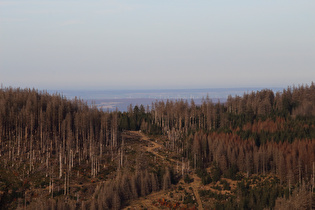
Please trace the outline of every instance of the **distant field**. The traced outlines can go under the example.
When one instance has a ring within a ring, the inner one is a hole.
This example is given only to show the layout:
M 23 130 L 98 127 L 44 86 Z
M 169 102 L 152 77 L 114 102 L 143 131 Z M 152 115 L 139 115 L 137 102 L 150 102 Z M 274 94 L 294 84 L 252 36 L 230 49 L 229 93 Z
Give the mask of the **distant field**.
M 166 101 L 167 99 L 163 99 L 143 98 L 126 98 L 124 99 L 105 99 L 87 100 L 89 105 L 90 104 L 94 104 L 99 108 L 104 110 L 104 111 L 108 110 L 113 111 L 117 109 L 122 112 L 127 111 L 128 106 L 131 104 L 133 107 L 137 105 L 139 106 L 142 105 L 146 108 L 147 108 L 147 106 L 151 107 L 153 102 L 157 100 L 162 100 Z M 202 103 L 202 99 L 194 99 L 195 104 L 198 105 Z M 220 101 L 224 103 L 226 100 L 225 98 L 221 98 Z M 212 99 L 213 102 L 216 102 L 220 100 L 218 99 Z M 186 100 L 190 103 L 191 99 L 183 99 Z M 179 99 L 170 99 L 167 100 L 179 100 Z
M 229 95 L 234 96 L 238 95 L 241 96 L 245 93 L 261 90 L 265 88 L 213 88 L 211 89 L 190 89 L 156 90 L 49 90 L 48 93 L 59 93 L 68 98 L 69 99 L 73 99 L 76 97 L 85 100 L 90 105 L 94 104 L 101 109 L 112 111 L 116 110 L 116 107 L 120 111 L 127 111 L 127 108 L 131 103 L 133 106 L 138 105 L 151 106 L 151 104 L 157 100 L 178 100 L 182 99 L 190 102 L 192 98 L 196 104 L 201 104 L 203 99 L 207 98 L 207 96 L 214 102 L 219 102 L 224 103 Z M 282 88 L 271 88 L 275 92 L 282 91 Z

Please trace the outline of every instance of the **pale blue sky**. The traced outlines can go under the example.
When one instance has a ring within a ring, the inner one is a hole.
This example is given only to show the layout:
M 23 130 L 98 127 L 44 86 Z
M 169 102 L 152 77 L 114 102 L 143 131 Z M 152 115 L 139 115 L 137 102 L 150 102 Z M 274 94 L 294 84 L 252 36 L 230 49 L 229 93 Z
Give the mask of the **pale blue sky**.
M 25 87 L 34 87 L 40 89 L 139 89 L 245 87 L 286 87 L 290 85 L 305 84 L 315 80 L 315 0 L 309 0 L 178 0 L 124 0 L 118 1 L 96 0 L 11 0 L 9 1 L 0 1 L 0 81 L 4 86 Z

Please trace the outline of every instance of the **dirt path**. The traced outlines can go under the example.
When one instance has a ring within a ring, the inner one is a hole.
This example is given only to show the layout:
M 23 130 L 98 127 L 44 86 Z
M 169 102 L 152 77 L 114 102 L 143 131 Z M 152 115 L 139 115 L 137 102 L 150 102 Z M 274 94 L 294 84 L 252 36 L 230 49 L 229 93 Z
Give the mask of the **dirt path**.
M 148 147 L 145 147 L 146 151 L 150 152 L 163 160 L 167 160 L 177 165 L 181 165 L 182 163 L 174 159 L 165 157 L 159 154 L 159 153 L 156 151 L 160 149 L 160 150 L 164 149 L 164 146 L 152 140 L 150 140 L 150 138 L 144 134 L 140 132 L 134 131 L 131 132 L 135 135 L 139 135 L 141 141 L 145 141 L 149 142 L 149 143 Z M 198 209 L 203 209 L 203 207 L 199 194 L 198 189 L 200 189 L 200 185 L 201 181 L 199 177 L 195 174 L 193 175 L 194 181 L 194 182 L 189 185 L 192 187 L 193 191 L 194 194 L 198 204 Z
M 198 209 L 203 209 L 203 207 L 199 194 L 198 189 L 200 189 L 200 185 L 201 181 L 199 177 L 194 174 L 193 177 L 194 181 L 195 182 L 191 183 L 191 186 L 193 190 L 194 194 L 198 204 Z
M 157 209 L 161 209 L 161 208 L 154 206 L 152 203 L 153 200 L 157 200 L 155 199 L 158 198 L 164 197 L 164 192 L 162 191 L 158 191 L 160 192 L 155 192 L 148 195 L 147 196 L 138 198 L 138 200 L 136 200 L 132 201 L 132 206 L 127 206 L 122 209 L 128 209 L 132 210 L 139 209 L 148 209 L 152 210 Z
M 164 149 L 164 146 L 152 140 L 150 140 L 150 138 L 141 132 L 135 131 L 131 131 L 131 133 L 135 135 L 139 135 L 141 141 L 146 141 L 150 143 L 148 146 L 149 147 L 145 147 L 146 151 L 153 153 L 156 156 L 162 159 L 163 160 L 170 161 L 176 164 L 181 164 L 180 162 L 174 159 L 160 155 L 156 150 L 160 149 L 160 150 Z

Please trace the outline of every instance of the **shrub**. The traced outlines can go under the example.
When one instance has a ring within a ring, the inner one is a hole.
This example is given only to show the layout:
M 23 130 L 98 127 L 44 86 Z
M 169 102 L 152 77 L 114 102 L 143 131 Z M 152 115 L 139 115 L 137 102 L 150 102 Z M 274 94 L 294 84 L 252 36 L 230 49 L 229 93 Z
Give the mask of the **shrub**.
M 186 183 L 190 183 L 194 181 L 194 179 L 191 179 L 187 173 L 184 178 L 184 182 Z
M 216 164 L 212 169 L 211 172 L 212 177 L 211 177 L 214 182 L 216 182 L 220 180 L 222 173 L 220 169 Z
M 223 185 L 223 189 L 226 190 L 230 190 L 231 188 L 229 183 L 225 180 L 221 180 L 221 184 Z
M 202 184 L 205 185 L 210 184 L 212 181 L 211 177 L 208 173 L 206 176 L 202 177 Z

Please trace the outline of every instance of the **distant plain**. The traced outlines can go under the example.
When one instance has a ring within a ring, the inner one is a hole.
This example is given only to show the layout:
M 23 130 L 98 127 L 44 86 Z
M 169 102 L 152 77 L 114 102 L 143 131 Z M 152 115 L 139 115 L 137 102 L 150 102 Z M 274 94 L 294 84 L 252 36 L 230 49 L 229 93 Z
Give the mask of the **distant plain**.
M 151 107 L 152 103 L 156 101 L 179 100 L 186 100 L 190 103 L 193 98 L 196 105 L 201 104 L 203 100 L 207 99 L 207 98 L 215 102 L 225 103 L 229 95 L 233 96 L 241 96 L 245 93 L 255 92 L 266 88 L 258 88 L 220 88 L 198 89 L 163 89 L 141 90 L 48 90 L 48 93 L 55 94 L 55 93 L 60 94 L 69 99 L 75 99 L 76 97 L 85 101 L 90 105 L 94 105 L 100 109 L 112 111 L 114 111 L 117 109 L 122 112 L 127 111 L 128 106 L 142 105 L 146 108 Z M 270 89 L 275 92 L 281 92 L 284 88 L 276 87 Z

